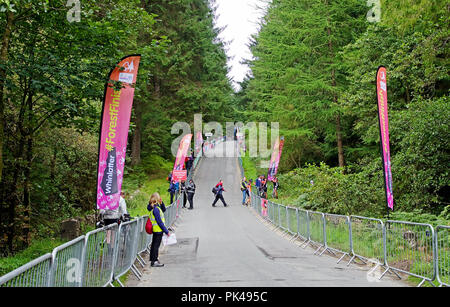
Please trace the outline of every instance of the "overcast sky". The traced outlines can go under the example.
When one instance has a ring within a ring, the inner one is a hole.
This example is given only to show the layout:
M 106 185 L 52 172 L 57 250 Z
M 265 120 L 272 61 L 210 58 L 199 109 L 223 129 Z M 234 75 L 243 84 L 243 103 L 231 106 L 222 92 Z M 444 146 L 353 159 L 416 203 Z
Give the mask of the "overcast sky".
M 235 90 L 239 88 L 237 83 L 243 80 L 249 70 L 248 66 L 240 63 L 244 60 L 252 58 L 252 54 L 247 46 L 250 41 L 250 36 L 258 31 L 259 27 L 259 22 L 265 13 L 265 10 L 258 9 L 257 6 L 267 8 L 269 0 L 216 0 L 217 6 L 217 13 L 216 27 L 227 27 L 219 36 L 225 43 L 230 43 L 226 47 L 227 56 L 230 58 L 228 63 L 229 71 L 229 76 L 233 81 L 233 86 Z

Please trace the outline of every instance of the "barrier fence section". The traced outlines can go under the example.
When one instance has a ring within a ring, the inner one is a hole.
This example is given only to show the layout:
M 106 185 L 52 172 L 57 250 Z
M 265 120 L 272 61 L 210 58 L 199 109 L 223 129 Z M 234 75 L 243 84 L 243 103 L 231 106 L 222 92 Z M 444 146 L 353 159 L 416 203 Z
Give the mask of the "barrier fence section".
M 113 286 L 114 281 L 123 286 L 119 278 L 131 270 L 139 280 L 142 276 L 135 263 L 139 263 L 143 267 L 146 263 L 140 254 L 148 251 L 153 236 L 146 233 L 145 228 L 148 216 L 142 216 L 127 222 L 117 223 L 97 229 L 59 246 L 52 251 L 0 277 L 0 287 L 98 287 Z M 173 203 L 167 207 L 164 213 L 167 227 L 173 226 L 179 215 L 178 209 L 183 198 L 178 194 Z M 192 178 L 202 156 L 200 155 L 195 160 L 188 178 Z
M 435 279 L 436 269 L 436 263 L 434 237 L 434 230 L 432 226 L 428 224 L 412 223 L 408 222 L 388 220 L 385 225 L 386 239 L 386 263 L 388 267 L 396 271 L 408 274 L 422 279 L 419 286 L 426 281 L 431 282 Z
M 52 254 L 48 253 L 35 259 L 30 262 L 11 272 L 1 277 L 0 278 L 0 285 L 6 287 L 47 287 L 49 286 L 51 266 Z
M 87 287 L 99 287 L 108 285 L 113 279 L 114 258 L 115 242 L 119 232 L 119 226 L 116 224 L 112 224 L 100 229 L 89 232 L 85 235 L 85 241 L 83 261 L 84 262 L 83 269 L 83 282 L 82 286 Z
M 436 281 L 440 286 L 450 286 L 450 226 L 439 225 L 435 228 L 429 224 L 415 223 L 389 220 L 385 222 L 379 219 L 350 215 L 351 216 L 324 213 L 285 206 L 267 200 L 267 214 L 263 214 L 262 199 L 258 193 L 252 192 L 250 196 L 252 207 L 260 216 L 296 239 L 302 240 L 300 246 L 304 248 L 310 244 L 317 248 L 314 253 L 321 255 L 326 251 L 334 255 L 341 253 L 338 263 L 346 256 L 350 258 L 347 266 L 357 259 L 364 263 L 370 262 L 376 265 L 374 269 L 381 265 L 385 270 L 378 278 L 383 278 L 388 272 L 401 278 L 398 272 L 419 278 L 419 288 L 426 282 L 434 286 Z M 241 177 L 245 177 L 240 155 L 238 158 L 241 171 Z
M 379 219 L 356 216 L 350 216 L 351 232 L 351 238 L 352 242 L 351 251 L 352 257 L 348 263 L 348 266 L 356 257 L 364 263 L 371 262 L 377 265 L 385 265 L 384 258 L 385 260 L 385 245 L 384 240 L 385 236 L 384 229 L 384 225 L 383 221 Z
M 55 248 L 52 253 L 52 262 L 50 278 L 50 284 L 54 287 L 77 287 L 81 286 L 82 279 L 81 277 L 82 261 L 85 239 L 84 235 Z
M 450 226 L 437 226 L 435 232 L 435 240 L 437 263 L 437 279 L 441 286 L 445 286 L 450 287 Z
M 337 252 L 342 254 L 341 258 L 336 262 L 339 263 L 345 256 L 350 255 L 352 247 L 352 241 L 351 234 L 352 230 L 349 216 L 342 215 L 330 214 L 325 213 L 324 215 L 325 231 L 326 243 L 328 250 L 332 253 Z

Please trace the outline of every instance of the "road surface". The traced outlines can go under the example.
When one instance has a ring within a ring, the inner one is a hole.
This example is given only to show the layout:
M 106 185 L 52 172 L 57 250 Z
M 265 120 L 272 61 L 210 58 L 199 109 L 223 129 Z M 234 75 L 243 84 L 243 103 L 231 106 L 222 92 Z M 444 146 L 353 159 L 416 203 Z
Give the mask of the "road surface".
M 181 218 L 176 224 L 175 232 L 179 244 L 165 247 L 161 246 L 159 260 L 166 265 L 161 268 L 151 268 L 148 263 L 144 269 L 139 269 L 144 273 L 141 282 L 131 275 L 126 286 L 151 287 L 157 286 L 170 287 L 236 287 L 331 286 L 405 286 L 405 284 L 387 276 L 378 282 L 367 276 L 368 268 L 355 265 L 346 266 L 347 261 L 336 264 L 337 259 L 325 254 L 321 256 L 313 255 L 314 249 L 310 248 L 303 249 L 274 231 L 247 207 L 241 206 L 240 177 L 237 158 L 216 158 L 202 158 L 194 178 L 197 188 L 194 200 L 194 210 L 181 209 Z M 211 207 L 214 197 L 210 189 L 222 178 L 225 187 L 224 197 L 229 206 L 225 208 L 219 200 L 215 207 Z M 229 150 L 233 148 L 233 142 L 225 142 Z M 221 150 L 220 146 L 215 150 Z

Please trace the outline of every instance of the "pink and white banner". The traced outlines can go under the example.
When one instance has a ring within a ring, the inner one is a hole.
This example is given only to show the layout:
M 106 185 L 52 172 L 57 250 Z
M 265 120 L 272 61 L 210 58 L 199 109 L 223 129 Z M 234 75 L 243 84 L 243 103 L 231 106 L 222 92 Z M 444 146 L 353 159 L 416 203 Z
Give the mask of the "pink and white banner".
M 281 141 L 277 139 L 274 145 L 268 172 L 268 180 L 271 181 L 276 178 L 275 177 L 278 169 L 279 163 L 281 156 L 284 143 L 284 137 L 281 137 Z
M 127 140 L 134 93 L 134 85 L 136 82 L 141 55 L 131 55 L 122 59 L 110 73 L 108 82 L 105 87 L 105 93 L 100 132 L 97 189 L 97 209 L 109 209 L 114 210 L 119 206 L 120 194 L 123 178 L 123 171 L 125 163 Z M 121 84 L 121 88 L 117 87 Z
M 389 134 L 388 112 L 387 99 L 387 92 L 386 71 L 386 67 L 380 66 L 377 72 L 377 81 L 376 79 L 377 89 L 378 112 L 379 118 L 380 135 L 381 143 L 381 150 L 384 173 L 385 187 L 387 206 L 393 211 L 393 194 L 392 183 L 391 162 L 390 157 Z
M 201 132 L 199 131 L 198 131 L 196 136 L 195 143 L 195 157 L 199 156 L 200 153 L 202 149 L 203 141 L 203 137 Z
M 185 159 L 186 157 L 191 144 L 192 134 L 188 134 L 184 136 L 180 142 L 173 170 L 172 175 L 173 180 L 178 181 L 185 180 L 186 175 L 186 171 L 182 172 L 179 172 L 184 169 Z

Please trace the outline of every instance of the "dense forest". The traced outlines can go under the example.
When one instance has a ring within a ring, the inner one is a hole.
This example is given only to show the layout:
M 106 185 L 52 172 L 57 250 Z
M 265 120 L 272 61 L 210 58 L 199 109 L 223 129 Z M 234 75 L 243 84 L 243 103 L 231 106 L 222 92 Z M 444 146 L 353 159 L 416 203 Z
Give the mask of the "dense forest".
M 95 212 L 98 136 L 104 88 L 108 73 L 123 56 L 130 54 L 141 54 L 142 58 L 137 82 L 129 136 L 125 178 L 138 174 L 139 181 L 147 179 L 153 174 L 161 175 L 161 168 L 172 160 L 170 146 L 175 136 L 171 135 L 171 124 L 181 120 L 192 124 L 195 113 L 202 113 L 205 120 L 223 121 L 232 111 L 232 89 L 227 76 L 226 57 L 222 43 L 217 37 L 220 30 L 213 27 L 215 3 L 204 0 L 177 0 L 165 1 L 115 0 L 83 1 L 78 22 L 68 22 L 69 10 L 66 0 L 23 0 L 19 1 L 0 1 L 0 26 L 2 35 L 0 57 L 0 181 L 0 250 L 3 256 L 10 255 L 25 248 L 39 238 L 58 237 L 59 222 L 67 218 Z M 129 189 L 139 187 L 128 184 Z
M 250 62 L 252 72 L 242 84 L 242 91 L 236 95 L 236 103 L 240 116 L 256 121 L 279 122 L 281 133 L 286 140 L 280 168 L 281 198 L 287 203 L 325 212 L 345 214 L 357 214 L 378 217 L 386 216 L 386 204 L 383 184 L 378 117 L 375 89 L 376 70 L 381 64 L 387 68 L 388 100 L 395 210 L 398 218 L 413 218 L 438 219 L 450 220 L 449 182 L 450 149 L 449 50 L 449 2 L 435 0 L 421 1 L 407 0 L 381 1 L 381 14 L 379 22 L 369 22 L 373 15 L 363 0 L 274 0 L 263 22 L 261 31 L 253 39 L 251 46 L 255 59 Z
M 365 0 L 272 0 L 259 32 L 249 44 L 255 59 L 248 62 L 252 70 L 235 94 L 228 78 L 226 43 L 218 39 L 221 29 L 215 27 L 217 0 L 114 0 L 82 1 L 79 19 L 75 22 L 68 20 L 70 10 L 66 0 L 0 0 L 0 257 L 11 256 L 43 238 L 57 238 L 61 220 L 71 217 L 95 214 L 98 138 L 104 88 L 108 73 L 121 58 L 129 54 L 142 54 L 133 106 L 123 187 L 130 195 L 143 186 L 143 182 L 158 178 L 164 183 L 173 161 L 170 144 L 177 135 L 171 135 L 171 126 L 180 120 L 193 124 L 194 114 L 201 113 L 204 121 L 279 122 L 285 144 L 280 167 L 280 202 L 326 212 L 386 217 L 375 87 L 376 70 L 381 64 L 387 68 L 389 118 L 395 207 L 393 217 L 431 222 L 450 223 L 449 182 L 450 149 L 449 4 L 439 0 L 382 0 L 380 21 L 374 21 Z M 268 173 L 258 166 L 259 159 L 247 159 L 244 163 L 256 165 L 255 173 Z M 133 201 L 145 201 L 149 195 L 144 193 Z

